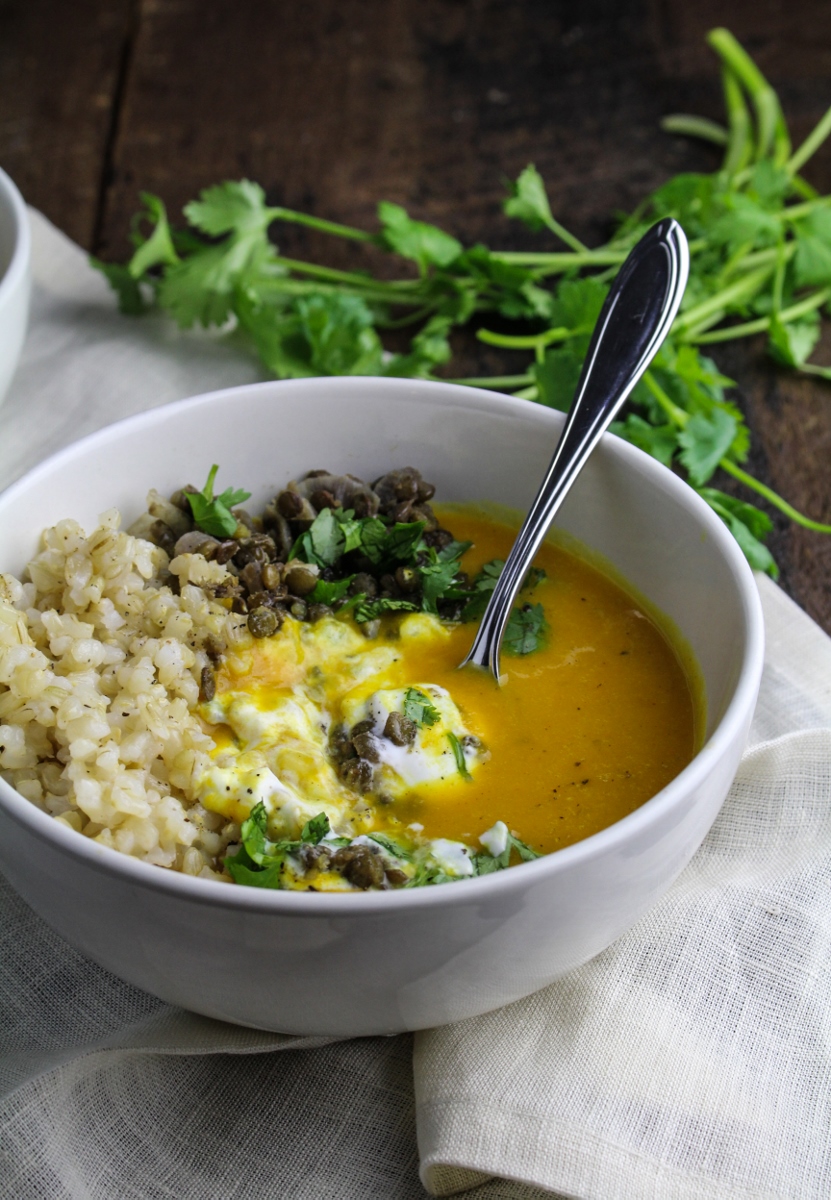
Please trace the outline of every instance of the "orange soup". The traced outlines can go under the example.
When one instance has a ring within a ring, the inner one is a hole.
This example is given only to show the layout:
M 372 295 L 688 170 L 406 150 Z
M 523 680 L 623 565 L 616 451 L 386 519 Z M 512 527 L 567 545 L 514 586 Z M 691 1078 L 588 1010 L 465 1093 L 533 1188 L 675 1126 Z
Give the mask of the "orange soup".
M 217 678 L 217 694 L 206 714 L 221 757 L 234 768 L 203 794 L 202 803 L 237 822 L 249 815 L 261 776 L 242 789 L 246 745 L 267 745 L 269 770 L 308 802 L 282 829 L 269 825 L 269 836 L 297 837 L 299 825 L 321 809 L 330 828 L 346 838 L 390 837 L 397 847 L 439 846 L 451 878 L 458 874 L 458 844 L 473 860 L 504 826 L 533 854 L 547 854 L 593 834 L 630 813 L 665 786 L 692 758 L 698 747 L 700 704 L 684 654 L 643 602 L 586 559 L 554 543 L 546 543 L 535 561 L 545 574 L 522 599 L 543 608 L 548 628 L 542 647 L 525 655 L 502 654 L 502 686 L 478 667 L 458 668 L 471 644 L 475 624 L 442 622 L 424 614 L 386 614 L 368 639 L 345 611 L 310 626 L 288 620 L 279 633 L 227 658 Z M 457 540 L 474 543 L 462 561 L 470 578 L 488 561 L 507 558 L 516 530 L 481 513 L 456 507 L 439 513 Z M 414 694 L 433 711 L 420 721 L 418 745 L 396 745 L 391 714 L 406 712 Z M 341 886 L 331 873 L 314 874 L 314 854 L 308 850 L 302 876 L 282 873 L 279 885 L 334 890 Z M 353 745 L 374 764 L 372 782 L 361 782 Z M 338 762 L 337 738 L 347 739 L 352 759 Z

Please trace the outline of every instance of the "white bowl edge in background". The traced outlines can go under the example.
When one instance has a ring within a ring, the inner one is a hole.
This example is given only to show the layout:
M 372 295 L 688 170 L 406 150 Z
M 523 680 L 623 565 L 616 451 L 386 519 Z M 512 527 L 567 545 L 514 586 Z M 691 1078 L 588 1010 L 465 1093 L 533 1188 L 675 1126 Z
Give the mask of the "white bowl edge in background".
M 0 405 L 4 399 L 19 360 L 27 328 L 31 286 L 31 237 L 28 216 L 23 198 L 10 177 L 0 168 Z

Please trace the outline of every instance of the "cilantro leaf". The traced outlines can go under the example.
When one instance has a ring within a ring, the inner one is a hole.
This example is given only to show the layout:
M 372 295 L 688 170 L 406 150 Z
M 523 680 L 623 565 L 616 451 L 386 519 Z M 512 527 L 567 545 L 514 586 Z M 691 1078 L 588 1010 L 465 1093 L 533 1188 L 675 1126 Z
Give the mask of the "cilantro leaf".
M 438 611 L 437 602 L 450 589 L 459 570 L 458 560 L 452 560 L 448 562 L 437 562 L 419 566 L 418 570 L 422 586 L 423 606 L 425 611 L 434 613 Z
M 364 520 L 361 535 L 361 549 L 374 565 L 379 565 L 384 559 L 386 551 L 388 528 L 380 518 L 374 517 Z
M 127 266 L 122 264 L 108 263 L 91 256 L 89 260 L 91 266 L 104 275 L 117 297 L 119 309 L 123 314 L 134 316 L 139 315 L 147 311 L 150 306 L 143 295 L 140 285 Z
M 502 559 L 494 559 L 484 565 L 473 581 L 472 590 L 466 593 L 470 598 L 460 616 L 463 621 L 478 619 L 483 614 L 490 596 L 505 565 Z M 546 578 L 546 572 L 540 568 L 531 566 L 526 574 L 521 586 L 521 591 L 530 591 Z M 512 637 L 517 637 L 521 625 L 532 623 L 528 617 L 521 618 L 518 610 L 514 610 L 508 622 L 507 628 L 512 630 Z
M 270 889 L 279 889 L 281 885 L 283 869 L 282 859 L 260 868 L 254 867 L 238 861 L 239 856 L 229 856 L 224 859 L 225 868 L 237 884 Z
M 199 528 L 216 537 L 230 537 L 236 532 L 238 521 L 230 510 L 234 506 L 242 503 L 250 497 L 250 493 L 242 490 L 228 488 L 217 497 L 213 496 L 213 485 L 219 466 L 213 463 L 208 478 L 201 492 L 193 493 L 185 493 L 190 506 L 195 523 Z
M 448 562 L 454 560 L 459 560 L 473 545 L 471 541 L 461 542 L 454 539 L 443 548 L 437 552 L 437 559 L 441 562 Z
M 198 200 L 190 202 L 184 209 L 184 214 L 193 226 L 208 235 L 215 236 L 231 232 L 245 233 L 255 230 L 259 232 L 269 224 L 273 218 L 271 211 L 266 207 L 264 190 L 259 185 L 248 180 L 230 181 L 203 190 Z
M 666 466 L 670 465 L 679 445 L 677 428 L 671 424 L 652 424 L 635 413 L 629 413 L 623 422 L 616 422 L 610 427 L 611 431 L 648 453 Z
M 538 389 L 540 402 L 559 411 L 567 412 L 576 393 L 582 368 L 582 357 L 578 357 L 573 347 L 569 345 L 547 350 L 543 361 L 534 364 L 532 370 Z
M 797 241 L 793 262 L 793 272 L 795 287 L 819 287 L 831 284 L 831 211 L 827 208 L 818 208 L 794 226 Z
M 234 291 L 252 255 L 253 247 L 247 238 L 240 241 L 208 246 L 168 269 L 159 287 L 159 301 L 172 315 L 181 327 L 188 328 L 198 323 L 205 327 L 222 325 L 231 314 Z
M 522 861 L 531 861 L 542 856 L 508 831 L 504 850 L 497 856 L 483 851 L 478 853 L 473 857 L 477 875 L 486 875 L 509 867 L 512 851 L 516 853 Z
M 609 290 L 608 285 L 592 276 L 580 279 L 566 279 L 559 286 L 553 300 L 551 319 L 552 326 L 579 332 L 584 335 L 584 341 L 578 342 L 580 360 L 583 356 Z
M 467 781 L 471 781 L 472 777 L 468 769 L 463 748 L 458 738 L 452 731 L 448 731 L 447 736 L 449 742 L 453 753 L 457 769 L 460 775 Z
M 331 606 L 346 594 L 355 576 L 350 574 L 342 579 L 332 581 L 318 580 L 308 598 L 310 603 Z
M 792 178 L 788 170 L 769 159 L 761 159 L 752 169 L 749 182 L 749 190 L 762 205 L 772 211 L 780 210 L 792 186 Z
M 716 244 L 724 245 L 730 254 L 744 247 L 753 248 L 761 248 L 775 244 L 780 234 L 781 226 L 777 217 L 752 197 L 741 193 L 736 193 L 728 200 L 725 213 L 716 220 L 709 228 L 709 237 Z
M 679 221 L 689 236 L 696 237 L 701 236 L 712 220 L 717 203 L 717 186 L 713 176 L 695 173 L 681 173 L 670 180 L 656 191 L 648 200 L 647 205 L 653 218 L 672 217 Z M 623 225 L 623 231 L 628 231 L 634 226 L 631 221 Z
M 778 317 L 773 317 L 770 322 L 768 349 L 775 360 L 785 365 L 797 368 L 801 367 L 811 353 L 820 337 L 820 327 L 819 316 L 815 311 L 798 320 L 787 323 L 781 322 Z
M 261 864 L 268 853 L 269 845 L 267 838 L 267 813 L 263 803 L 259 802 L 253 808 L 248 817 L 241 825 L 241 843 L 247 855 L 253 863 Z
M 544 228 L 552 228 L 553 218 L 543 179 L 533 164 L 529 164 L 520 174 L 515 183 L 510 184 L 511 195 L 503 202 L 503 211 L 509 217 L 519 219 L 532 231 L 538 231 Z
M 765 572 L 774 578 L 778 577 L 778 569 L 770 552 L 761 540 L 773 527 L 771 520 L 763 511 L 752 505 L 734 498 L 718 490 L 709 488 L 700 488 L 699 492 L 711 507 L 730 529 L 753 568 Z
M 421 540 L 425 527 L 425 523 L 420 521 L 405 523 L 397 523 L 388 529 L 383 543 L 383 556 L 388 559 L 406 562 L 412 559 Z
M 346 554 L 360 547 L 362 543 L 362 538 L 365 519 L 355 519 L 354 510 L 334 509 L 332 511 L 335 518 L 339 523 L 344 537 L 344 546 L 343 553 Z
M 381 372 L 383 348 L 375 329 L 373 313 L 362 298 L 352 295 L 321 293 L 297 299 L 296 306 L 299 323 L 298 333 L 306 341 L 310 369 L 314 375 L 376 375 Z
M 387 612 L 400 611 L 418 611 L 419 606 L 411 601 L 382 597 L 359 600 L 354 609 L 355 620 L 359 623 L 365 623 L 378 617 Z
M 413 687 L 407 689 L 404 700 L 403 709 L 403 715 L 420 727 L 425 726 L 430 727 L 440 720 L 440 714 L 427 695 Z
M 300 839 L 301 843 L 318 844 L 330 831 L 330 824 L 328 816 L 325 812 L 321 812 L 311 819 L 304 825 L 300 835 Z
M 405 861 L 412 861 L 412 854 L 405 850 L 401 845 L 385 834 L 377 832 L 373 832 L 367 836 L 384 849 L 387 853 L 395 858 Z
M 508 619 L 503 640 L 503 649 L 510 655 L 526 655 L 539 649 L 544 643 L 549 627 L 541 604 L 532 605 L 526 604 L 519 608 L 515 608 Z
M 696 486 L 705 483 L 713 473 L 720 460 L 729 450 L 736 434 L 737 422 L 731 414 L 714 406 L 709 413 L 695 413 L 678 434 L 678 443 L 682 448 L 680 460 L 688 471 L 691 483 Z
M 532 591 L 541 583 L 547 579 L 547 572 L 542 568 L 531 566 L 527 571 L 521 585 L 520 591 Z
M 150 270 L 156 267 L 178 263 L 180 259 L 172 241 L 172 234 L 164 205 L 160 198 L 149 193 L 141 193 L 141 199 L 145 206 L 145 211 L 139 214 L 134 224 L 134 234 L 138 238 L 137 224 L 142 220 L 153 221 L 153 228 L 148 238 L 140 240 L 128 265 L 129 273 L 137 280 L 141 278 Z
M 540 858 L 541 855 L 519 839 L 509 833 L 509 844 L 518 854 L 523 861 L 531 861 Z
M 383 229 L 379 239 L 385 247 L 416 262 L 423 273 L 431 265 L 446 267 L 462 254 L 461 243 L 437 227 L 432 225 L 411 219 L 405 209 L 399 205 L 383 201 L 378 206 L 378 217 Z

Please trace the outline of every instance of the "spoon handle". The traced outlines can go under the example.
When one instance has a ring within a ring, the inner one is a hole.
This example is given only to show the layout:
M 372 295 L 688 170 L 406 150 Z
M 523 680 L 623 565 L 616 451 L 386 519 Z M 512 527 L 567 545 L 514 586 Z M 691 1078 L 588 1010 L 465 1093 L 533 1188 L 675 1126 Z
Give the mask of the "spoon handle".
M 688 277 L 689 253 L 685 236 L 677 221 L 665 218 L 650 228 L 627 257 L 608 294 L 594 330 L 574 398 L 550 466 L 519 533 L 489 601 L 471 649 L 462 666 L 469 663 L 488 668 L 499 681 L 499 651 L 506 622 L 526 574 L 556 512 L 598 441 L 648 366 L 666 336 L 678 310 Z

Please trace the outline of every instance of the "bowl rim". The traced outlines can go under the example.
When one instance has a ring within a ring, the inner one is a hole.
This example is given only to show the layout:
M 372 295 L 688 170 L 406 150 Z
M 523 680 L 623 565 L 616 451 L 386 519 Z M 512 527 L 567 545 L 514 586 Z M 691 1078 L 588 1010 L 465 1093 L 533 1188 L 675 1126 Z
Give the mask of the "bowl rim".
M 731 698 L 713 732 L 688 765 L 661 790 L 628 815 L 584 839 L 511 869 L 461 880 L 461 889 L 449 885 L 375 892 L 325 894 L 235 887 L 224 882 L 189 876 L 148 863 L 83 837 L 53 818 L 0 779 L 0 806 L 10 818 L 47 840 L 56 851 L 108 875 L 121 877 L 124 883 L 168 895 L 183 902 L 250 912 L 317 917 L 376 915 L 446 904 L 454 896 L 477 903 L 517 889 L 525 890 L 547 876 L 570 870 L 584 861 L 603 856 L 647 828 L 705 780 L 747 720 L 758 691 L 764 656 L 764 629 L 761 603 L 751 568 L 726 526 L 693 489 L 651 456 L 609 432 L 594 453 L 614 455 L 675 498 L 696 516 L 726 561 L 738 592 L 746 628 L 745 652 Z M 442 390 L 449 402 L 478 409 L 529 414 L 529 402 L 499 393 L 442 382 L 393 378 L 343 376 L 282 381 L 271 380 L 208 392 L 138 413 L 98 429 L 46 458 L 0 493 L 0 508 L 57 466 L 97 444 L 120 440 L 123 435 L 187 409 L 226 402 L 236 397 L 288 386 L 297 391 L 360 386 L 362 390 L 399 392 L 402 402 L 409 390 Z M 539 405 L 532 407 L 542 421 L 552 419 L 556 428 L 562 415 Z
M 0 278 L 0 304 L 18 287 L 27 270 L 31 254 L 31 235 L 26 205 L 20 192 L 10 176 L 0 167 L 0 192 L 9 200 L 15 220 L 16 237 L 12 255 L 7 268 Z

